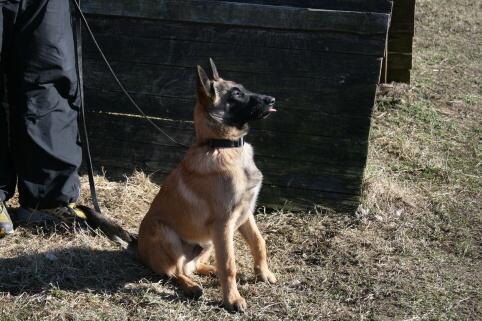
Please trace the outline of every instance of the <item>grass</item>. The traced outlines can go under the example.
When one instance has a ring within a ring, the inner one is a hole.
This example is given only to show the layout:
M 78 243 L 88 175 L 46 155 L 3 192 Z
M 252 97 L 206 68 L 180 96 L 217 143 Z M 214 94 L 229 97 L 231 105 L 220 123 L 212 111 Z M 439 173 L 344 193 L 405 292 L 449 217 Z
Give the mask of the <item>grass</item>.
M 417 0 L 412 85 L 394 84 L 380 88 L 373 117 L 368 164 L 365 175 L 362 204 L 354 217 L 343 216 L 320 207 L 304 213 L 294 213 L 287 211 L 266 212 L 261 209 L 257 216 L 260 228 L 267 241 L 270 265 L 280 282 L 276 285 L 254 284 L 251 280 L 251 260 L 246 247 L 239 238 L 236 243 L 238 271 L 248 279 L 240 283 L 240 292 L 248 301 L 248 311 L 243 315 L 229 314 L 220 307 L 221 299 L 218 281 L 214 278 L 197 277 L 206 294 L 197 301 L 188 300 L 171 281 L 157 276 L 100 235 L 63 233 L 61 228 L 53 231 L 42 227 L 18 227 L 15 235 L 0 240 L 0 320 L 331 320 L 478 320 L 482 314 L 481 248 L 482 150 L 481 71 L 480 3 L 474 0 Z M 134 233 L 158 188 L 144 174 L 136 172 L 121 183 L 110 182 L 100 176 L 96 178 L 103 210 Z M 89 203 L 86 188 L 82 197 L 84 203 Z

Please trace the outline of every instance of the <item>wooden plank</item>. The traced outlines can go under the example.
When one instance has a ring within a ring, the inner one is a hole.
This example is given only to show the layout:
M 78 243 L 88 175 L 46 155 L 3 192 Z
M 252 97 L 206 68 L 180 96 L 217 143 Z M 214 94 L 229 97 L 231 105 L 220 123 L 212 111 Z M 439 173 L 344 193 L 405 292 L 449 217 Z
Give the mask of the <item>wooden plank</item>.
M 348 11 L 371 12 L 387 13 L 391 11 L 392 1 L 388 0 L 378 0 L 374 1 L 360 0 L 335 0 L 337 1 L 329 0 L 250 0 L 246 1 L 234 0 L 223 0 L 229 2 L 245 2 L 268 5 L 287 6 L 291 6 L 305 8 L 311 8 L 324 9 Z
M 350 194 L 357 194 L 362 183 L 363 172 L 363 168 L 347 167 L 337 167 L 334 165 L 322 165 L 318 163 L 310 162 L 299 162 L 295 160 L 278 159 L 274 162 L 272 158 L 257 156 L 255 158 L 257 166 L 264 174 L 264 184 L 273 186 L 315 190 L 327 192 Z
M 322 204 L 323 206 L 336 209 L 338 213 L 346 213 L 353 214 L 359 204 L 360 196 L 356 195 L 336 193 L 327 193 L 322 191 L 304 190 L 263 185 L 258 198 L 258 206 L 264 206 L 270 209 L 282 209 L 293 211 L 306 211 L 313 210 L 314 206 Z
M 358 34 L 383 34 L 387 32 L 390 15 L 385 13 L 342 11 L 315 9 L 307 10 L 303 8 L 272 6 L 255 4 L 196 0 L 185 0 L 181 6 L 177 0 L 148 0 L 113 2 L 109 0 L 86 0 L 81 3 L 84 13 L 93 14 L 141 18 L 202 23 L 232 25 L 241 25 L 247 27 L 307 30 L 312 31 L 333 30 Z
M 343 166 L 335 162 L 331 163 L 313 162 L 306 161 L 300 162 L 294 159 L 282 158 L 275 159 L 260 155 L 255 155 L 256 165 L 266 174 L 265 183 L 273 185 L 343 192 L 349 193 L 352 187 L 340 184 L 340 180 L 344 180 L 360 182 L 363 167 L 357 167 Z M 108 140 L 96 135 L 92 135 L 92 141 L 93 155 L 98 169 L 105 166 L 123 169 L 123 173 L 127 173 L 136 168 L 146 171 L 154 171 L 165 176 L 173 170 L 185 155 L 186 149 L 179 146 L 166 146 L 126 140 L 108 138 Z M 255 152 L 262 147 L 254 145 Z M 323 181 L 330 181 L 329 186 L 325 185 Z
M 257 166 L 266 174 L 264 182 L 271 185 L 313 189 L 347 193 L 353 192 L 353 187 L 342 182 L 351 183 L 355 182 L 360 183 L 363 167 L 356 167 L 340 166 L 340 164 L 332 164 L 316 162 L 301 162 L 291 159 L 275 159 L 265 156 L 255 155 Z M 169 146 L 151 145 L 144 142 L 135 142 L 123 140 L 103 139 L 98 136 L 92 136 L 92 153 L 96 169 L 107 168 L 113 168 L 122 169 L 122 173 L 129 173 L 135 169 L 155 172 L 164 177 L 175 168 L 185 154 L 186 149 L 176 146 Z
M 286 132 L 294 132 L 307 135 L 315 133 L 320 136 L 354 138 L 366 135 L 369 130 L 371 119 L 367 116 L 360 116 L 345 114 L 331 114 L 327 113 L 321 109 L 317 110 L 303 110 L 292 108 L 283 104 L 279 109 L 277 114 L 273 116 L 277 121 L 263 121 L 251 123 L 252 128 Z M 157 118 L 163 118 L 177 120 L 183 120 L 192 121 L 195 100 L 190 100 L 168 97 L 161 97 L 149 95 L 138 95 L 134 94 L 133 99 L 142 106 L 143 112 Z M 86 109 L 94 111 L 140 115 L 140 113 L 128 102 L 123 93 L 91 90 L 87 89 L 85 92 L 85 97 Z M 346 102 L 352 105 L 352 102 Z
M 368 142 L 361 137 L 354 139 L 314 136 L 289 133 L 276 133 L 265 131 L 256 131 L 253 129 L 249 140 L 254 146 L 262 146 L 255 151 L 259 155 L 274 157 L 283 157 L 290 158 L 290 155 L 297 155 L 295 159 L 302 161 L 337 163 L 347 166 L 364 166 L 367 154 Z
M 394 33 L 403 34 L 407 37 L 413 37 L 414 35 L 414 23 L 412 22 L 397 22 L 391 24 L 389 34 L 390 35 Z
M 286 83 L 289 79 L 294 87 L 289 91 L 303 93 L 307 91 L 297 87 L 301 83 L 305 83 L 309 86 L 313 86 L 319 89 L 333 87 L 340 88 L 361 83 L 370 84 L 376 83 L 379 76 L 379 67 L 382 59 L 370 57 L 364 61 L 367 65 L 345 64 L 343 60 L 325 60 L 321 58 L 318 70 L 318 78 L 308 77 L 292 76 L 288 71 L 276 73 L 274 69 L 269 70 L 268 66 L 264 69 L 251 69 L 255 72 L 230 71 L 229 68 L 236 68 L 236 61 L 227 57 L 217 57 L 220 73 L 223 78 L 245 83 L 249 81 L 255 84 L 256 91 L 268 93 L 279 83 Z M 111 65 L 118 76 L 122 77 L 123 82 L 130 91 L 146 94 L 157 94 L 164 93 L 174 96 L 185 96 L 187 87 L 191 92 L 191 88 L 195 88 L 193 83 L 185 85 L 185 81 L 195 81 L 196 65 L 189 67 L 165 66 L 130 62 L 123 62 L 111 61 Z M 111 79 L 111 75 L 106 73 L 104 62 L 85 59 L 85 68 L 90 71 L 86 76 L 86 82 L 94 87 L 109 90 L 115 90 L 117 86 Z M 261 58 L 257 65 L 267 65 L 270 61 Z M 201 61 L 208 61 L 207 57 Z M 296 74 L 296 70 L 289 70 Z
M 321 110 L 327 113 L 338 113 L 351 112 L 356 115 L 365 116 L 370 115 L 373 104 L 375 85 L 378 81 L 380 60 L 371 61 L 371 70 L 361 71 L 359 66 L 348 66 L 340 65 L 330 66 L 326 62 L 326 68 L 331 73 L 320 71 L 320 79 L 297 77 L 265 73 L 255 73 L 233 72 L 225 70 L 224 64 L 218 64 L 219 71 L 223 78 L 241 82 L 248 89 L 276 97 L 280 108 L 285 104 L 289 103 L 292 107 L 302 110 Z M 154 95 L 170 97 L 180 97 L 195 100 L 195 82 L 196 72 L 195 68 L 187 68 L 118 62 L 112 62 L 112 66 L 126 89 L 130 92 L 146 95 Z M 104 62 L 84 59 L 85 77 L 85 88 L 101 89 L 108 91 L 118 91 L 118 86 L 110 75 L 105 72 Z M 360 103 L 353 106 L 348 105 L 348 101 L 353 101 L 360 98 Z
M 131 64 L 137 63 L 137 68 L 146 65 L 157 65 L 155 66 L 146 66 L 147 70 L 154 68 L 158 74 L 167 69 L 165 65 L 192 68 L 201 63 L 204 65 L 211 57 L 222 70 L 241 72 L 253 72 L 272 75 L 327 79 L 337 75 L 348 74 L 357 79 L 371 82 L 378 77 L 379 56 L 360 56 L 351 54 L 334 52 L 318 52 L 295 49 L 289 49 L 262 47 L 241 46 L 236 44 L 212 43 L 185 41 L 176 41 L 165 39 L 144 38 L 132 36 L 105 35 L 99 34 L 96 38 L 103 43 L 109 43 L 108 51 L 105 52 L 111 62 L 122 62 L 127 61 Z M 85 58 L 98 57 L 96 53 L 91 52 L 87 49 L 85 53 Z M 156 67 L 161 64 L 162 68 Z M 254 60 L 253 57 L 260 57 Z
M 390 69 L 405 69 L 407 70 L 412 68 L 412 55 L 410 54 L 398 53 L 393 53 L 389 52 L 388 55 L 387 68 Z
M 161 23 L 154 21 L 120 17 L 114 19 L 102 16 L 90 15 L 89 24 L 100 45 L 109 54 L 112 35 L 142 37 L 144 41 L 153 42 L 161 40 L 178 41 L 224 44 L 232 46 L 245 46 L 296 49 L 306 51 L 326 51 L 330 52 L 382 56 L 385 39 L 385 35 L 366 36 L 362 35 L 354 35 L 336 32 L 307 32 L 300 30 L 288 30 L 247 28 L 240 26 L 212 25 L 203 25 L 201 29 L 198 24 L 188 24 L 180 22 L 165 21 Z M 97 53 L 91 42 L 90 37 L 84 36 L 83 40 L 88 43 L 84 46 L 84 55 L 91 57 L 97 57 Z
M 387 82 L 396 81 L 410 83 L 410 70 L 412 66 L 412 57 L 411 57 L 414 32 L 414 24 L 415 0 L 395 0 L 394 3 L 392 17 L 388 37 L 387 71 Z
M 278 79 L 279 85 L 274 84 L 262 92 L 276 97 L 277 107 L 281 115 L 288 111 L 296 115 L 300 113 L 315 111 L 328 114 L 361 117 L 370 117 L 374 101 L 374 93 L 376 89 L 376 84 L 356 84 L 342 88 L 333 87 L 317 88 L 315 82 L 312 87 L 310 82 L 304 87 L 294 88 L 287 83 L 281 81 L 290 79 Z M 143 94 L 135 93 L 127 88 L 134 100 L 144 111 L 148 116 L 188 120 L 192 120 L 192 112 L 195 101 L 194 87 L 190 89 L 187 85 L 184 96 L 169 96 L 151 93 Z M 132 114 L 140 114 L 120 90 L 113 91 L 102 89 L 103 85 L 96 87 L 89 84 L 85 89 L 86 107 L 91 110 Z M 243 82 L 247 88 L 252 88 L 259 92 L 255 80 L 247 79 Z
M 300 162 L 293 160 L 279 159 L 275 160 L 267 157 L 255 156 L 257 165 L 264 174 L 264 183 L 273 186 L 324 191 L 328 192 L 348 194 L 355 194 L 359 192 L 363 172 L 363 168 L 342 168 L 331 165 L 322 166 L 318 163 Z M 93 136 L 91 145 L 96 147 L 91 150 L 92 156 L 97 169 L 101 168 L 112 176 L 111 169 L 119 170 L 122 174 L 131 172 L 135 169 L 145 171 L 155 171 L 160 180 L 164 180 L 167 176 L 177 165 L 184 155 L 185 150 L 180 150 L 176 147 L 159 147 L 154 149 L 146 144 L 134 144 L 133 142 L 105 140 Z
M 389 37 L 388 44 L 387 49 L 388 47 L 388 52 L 405 53 L 412 53 L 412 50 L 413 38 L 409 35 L 403 32 L 392 32 Z
M 395 22 L 395 23 L 404 22 L 414 24 L 415 0 L 394 0 L 393 10 L 392 17 L 392 23 Z
M 368 142 L 362 138 L 353 139 L 329 137 L 324 137 L 291 133 L 274 132 L 252 129 L 247 139 L 255 148 L 255 155 L 321 163 L 326 164 L 337 164 L 350 167 L 363 167 L 365 163 Z M 156 146 L 175 146 L 173 143 L 146 123 L 145 119 L 120 115 L 98 114 L 88 116 L 89 128 L 96 128 L 88 133 L 93 138 L 130 143 L 135 146 L 148 143 L 147 150 Z M 194 141 L 193 136 L 194 131 L 192 123 L 182 122 L 175 122 L 167 120 L 155 120 L 153 121 L 169 135 L 184 144 L 189 145 Z M 112 149 L 119 146 L 111 146 Z

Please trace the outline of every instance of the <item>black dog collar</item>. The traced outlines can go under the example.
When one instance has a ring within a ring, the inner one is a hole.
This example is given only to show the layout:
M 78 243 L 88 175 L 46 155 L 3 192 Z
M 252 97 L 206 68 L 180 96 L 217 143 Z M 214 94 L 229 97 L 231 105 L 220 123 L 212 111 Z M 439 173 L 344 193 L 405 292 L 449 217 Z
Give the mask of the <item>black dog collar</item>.
M 208 139 L 205 144 L 210 147 L 213 148 L 233 148 L 242 147 L 244 144 L 244 137 L 241 137 L 238 141 L 233 141 L 225 139 Z

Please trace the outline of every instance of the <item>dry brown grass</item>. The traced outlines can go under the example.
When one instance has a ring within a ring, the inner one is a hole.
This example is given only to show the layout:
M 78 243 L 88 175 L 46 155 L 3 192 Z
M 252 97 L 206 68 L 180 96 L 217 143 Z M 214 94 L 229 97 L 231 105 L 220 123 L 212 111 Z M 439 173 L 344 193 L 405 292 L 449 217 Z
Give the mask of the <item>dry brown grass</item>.
M 480 4 L 474 0 L 418 0 L 412 85 L 395 85 L 383 87 L 378 97 L 370 140 L 369 159 L 363 191 L 362 203 L 355 216 L 343 216 L 320 207 L 306 213 L 266 212 L 261 208 L 257 216 L 260 228 L 267 241 L 270 266 L 280 282 L 276 285 L 254 284 L 251 280 L 251 259 L 247 248 L 239 238 L 236 243 L 238 271 L 248 280 L 240 282 L 240 292 L 248 300 L 248 311 L 243 315 L 229 314 L 221 308 L 219 284 L 215 278 L 197 277 L 206 294 L 197 301 L 188 300 L 171 281 L 157 276 L 102 236 L 86 233 L 70 233 L 38 227 L 17 227 L 16 234 L 0 240 L 0 320 L 337 320 L 478 320 L 482 314 L 481 249 L 482 151 L 481 147 L 482 121 L 480 81 L 481 69 Z M 135 172 L 123 182 L 110 182 L 100 175 L 96 181 L 103 211 L 134 233 L 158 188 L 143 173 Z M 90 204 L 87 187 L 82 194 L 82 203 Z

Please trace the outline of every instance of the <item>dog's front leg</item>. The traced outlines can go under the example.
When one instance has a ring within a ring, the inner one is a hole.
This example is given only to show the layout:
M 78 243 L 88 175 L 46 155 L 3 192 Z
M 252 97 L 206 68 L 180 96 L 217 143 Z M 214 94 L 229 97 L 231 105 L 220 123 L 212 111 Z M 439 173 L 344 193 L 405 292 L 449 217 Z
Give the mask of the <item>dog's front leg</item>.
M 221 222 L 213 227 L 213 232 L 212 240 L 214 245 L 215 251 L 217 270 L 223 294 L 223 302 L 227 311 L 244 311 L 247 307 L 245 299 L 239 294 L 236 283 L 236 271 L 234 251 L 234 223 L 226 224 L 226 222 Z
M 267 262 L 267 258 L 265 241 L 261 235 L 255 221 L 253 214 L 250 214 L 246 222 L 241 225 L 238 230 L 241 234 L 249 246 L 253 256 L 254 260 L 254 270 L 255 276 L 257 281 L 260 281 L 272 283 L 276 283 L 276 279 L 273 273 L 268 269 Z

